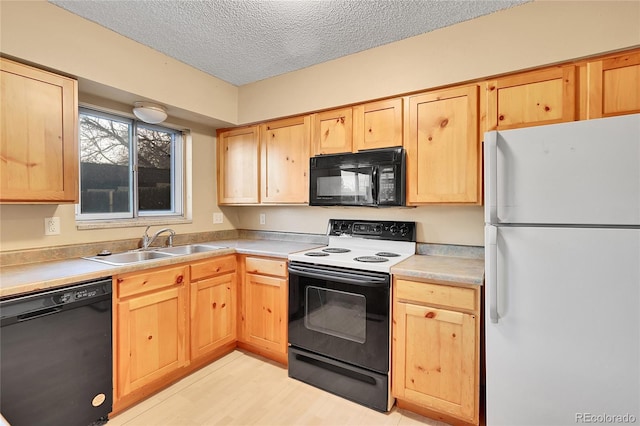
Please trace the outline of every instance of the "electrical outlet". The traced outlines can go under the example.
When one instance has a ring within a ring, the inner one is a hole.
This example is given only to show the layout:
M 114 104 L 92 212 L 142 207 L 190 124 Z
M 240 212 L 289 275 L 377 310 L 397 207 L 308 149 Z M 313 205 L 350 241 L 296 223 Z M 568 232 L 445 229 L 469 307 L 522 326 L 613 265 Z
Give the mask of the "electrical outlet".
M 214 212 L 213 215 L 213 223 L 216 224 L 222 224 L 223 222 L 223 214 L 220 212 Z
M 46 218 L 44 219 L 45 231 L 45 235 L 59 235 L 60 233 L 60 218 L 58 217 L 49 217 L 51 218 Z
M 259 217 L 259 221 L 260 225 L 265 225 L 266 223 L 266 214 L 264 213 L 260 213 Z

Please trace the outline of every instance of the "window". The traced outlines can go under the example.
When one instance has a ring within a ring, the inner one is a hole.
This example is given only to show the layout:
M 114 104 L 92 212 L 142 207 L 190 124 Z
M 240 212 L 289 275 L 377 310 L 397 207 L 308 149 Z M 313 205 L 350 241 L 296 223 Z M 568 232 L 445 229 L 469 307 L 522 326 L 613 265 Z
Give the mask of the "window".
M 79 116 L 80 168 L 80 202 L 77 208 L 77 220 L 122 219 L 168 216 L 181 217 L 183 212 L 183 147 L 183 133 L 175 130 L 89 109 L 81 108 Z

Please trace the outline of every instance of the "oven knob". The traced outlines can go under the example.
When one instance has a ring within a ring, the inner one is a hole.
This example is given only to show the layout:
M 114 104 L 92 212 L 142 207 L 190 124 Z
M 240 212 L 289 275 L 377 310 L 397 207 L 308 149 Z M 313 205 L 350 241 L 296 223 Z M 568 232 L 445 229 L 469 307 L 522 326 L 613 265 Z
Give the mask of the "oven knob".
M 334 232 L 338 232 L 340 229 L 340 223 L 336 222 L 334 222 L 332 226 L 332 228 Z
M 394 224 L 390 227 L 390 231 L 392 235 L 396 235 L 397 234 L 399 230 L 398 226 Z
M 400 228 L 400 233 L 403 237 L 407 235 L 409 231 L 408 227 L 406 225 L 402 225 Z
M 342 223 L 340 227 L 340 228 L 342 232 L 346 232 L 348 230 L 349 226 L 347 223 Z

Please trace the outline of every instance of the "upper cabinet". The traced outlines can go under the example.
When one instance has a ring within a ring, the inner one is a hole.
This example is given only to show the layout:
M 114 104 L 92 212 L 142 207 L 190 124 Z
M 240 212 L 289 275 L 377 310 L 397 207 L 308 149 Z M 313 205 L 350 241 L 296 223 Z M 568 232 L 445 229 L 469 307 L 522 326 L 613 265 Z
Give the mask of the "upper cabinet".
M 316 113 L 312 117 L 313 121 L 312 130 L 312 155 L 317 155 L 356 152 L 362 150 L 402 146 L 403 130 L 403 102 L 401 98 L 396 98 Z
M 409 97 L 408 130 L 405 145 L 407 156 L 407 205 L 413 205 L 432 203 L 458 203 L 477 204 L 481 202 L 480 151 L 478 119 L 478 85 L 470 85 L 457 88 L 430 92 Z
M 309 165 L 310 115 L 274 121 L 260 125 L 261 173 L 261 202 L 266 203 L 277 203 L 286 204 L 308 203 Z
M 78 203 L 78 158 L 77 125 L 78 115 L 77 84 L 75 80 L 5 59 L 0 57 L 1 84 L 0 103 L 0 202 L 31 203 Z
M 259 149 L 258 126 L 247 127 L 224 131 L 218 133 L 218 149 L 217 156 L 218 162 L 217 171 L 218 193 L 218 203 L 222 205 L 231 204 L 257 204 L 259 200 Z
M 354 124 L 353 129 L 354 151 L 398 146 L 402 146 L 403 130 L 403 102 L 401 98 L 386 100 L 359 105 L 353 107 Z
M 317 113 L 313 115 L 313 138 L 312 136 L 313 155 L 326 154 L 334 154 L 338 153 L 351 152 L 352 148 L 353 130 L 352 132 L 353 120 L 353 114 L 351 107 Z
M 576 120 L 576 82 L 574 65 L 566 65 L 506 76 L 486 82 L 487 94 L 487 109 L 486 126 L 487 130 L 500 130 L 571 121 Z
M 635 52 L 611 57 L 587 63 L 587 104 L 588 118 L 598 118 L 624 114 L 640 113 L 640 52 Z

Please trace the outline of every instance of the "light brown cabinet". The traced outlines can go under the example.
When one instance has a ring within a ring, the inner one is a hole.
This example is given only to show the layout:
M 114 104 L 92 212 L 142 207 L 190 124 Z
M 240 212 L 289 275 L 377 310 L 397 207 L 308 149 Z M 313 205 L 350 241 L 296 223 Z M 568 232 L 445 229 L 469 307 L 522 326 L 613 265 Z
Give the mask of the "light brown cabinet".
M 288 286 L 286 260 L 247 256 L 243 258 L 244 270 L 241 295 L 242 304 L 240 319 L 240 346 L 281 363 L 287 364 L 287 353 L 288 335 L 287 331 L 288 317 Z
M 481 162 L 478 119 L 478 85 L 470 85 L 461 87 L 415 95 L 408 98 L 408 130 L 405 145 L 407 156 L 407 205 L 415 205 L 433 203 L 458 203 L 477 204 L 481 202 Z
M 253 126 L 218 132 L 217 169 L 218 204 L 222 205 L 237 204 L 259 204 L 259 155 L 260 157 L 258 130 L 258 126 Z
M 609 57 L 595 61 L 591 61 L 586 64 L 587 76 L 587 104 L 588 118 L 598 118 L 640 112 L 640 52 L 635 52 Z
M 392 373 L 392 392 L 400 408 L 407 408 L 421 414 L 447 422 L 462 422 L 477 425 L 479 421 L 480 366 L 479 362 L 480 320 L 480 289 L 403 279 L 395 277 L 393 286 Z
M 236 262 L 235 255 L 204 260 L 191 264 L 190 315 L 190 334 L 191 356 L 192 360 L 208 356 L 216 351 L 229 345 L 235 346 L 237 326 L 236 322 L 237 296 Z
M 175 266 L 125 274 L 114 277 L 115 302 L 114 328 L 115 332 L 114 343 L 114 388 L 115 392 L 114 412 L 120 401 L 125 402 L 140 399 L 163 385 L 160 381 L 188 363 L 188 291 L 189 273 L 188 266 Z
M 312 155 L 344 153 L 352 151 L 353 127 L 353 113 L 352 108 L 348 107 L 314 114 L 312 119 L 313 123 L 312 135 Z
M 401 98 L 395 98 L 317 113 L 313 115 L 312 148 L 312 155 L 347 153 L 364 150 L 399 146 L 403 145 L 403 102 Z
M 353 107 L 353 131 L 354 151 L 401 146 L 403 145 L 403 102 L 401 98 L 390 99 L 358 105 Z
M 576 74 L 574 65 L 564 65 L 505 76 L 486 82 L 487 98 L 486 130 L 501 130 L 572 121 L 576 120 Z
M 260 145 L 261 159 L 260 198 L 262 203 L 272 204 L 299 204 L 308 202 L 310 127 L 310 116 L 302 116 L 265 123 L 260 125 Z
M 72 79 L 15 62 L 0 57 L 0 112 L 0 202 L 13 203 L 78 203 L 78 160 L 77 123 L 78 119 L 77 82 Z

